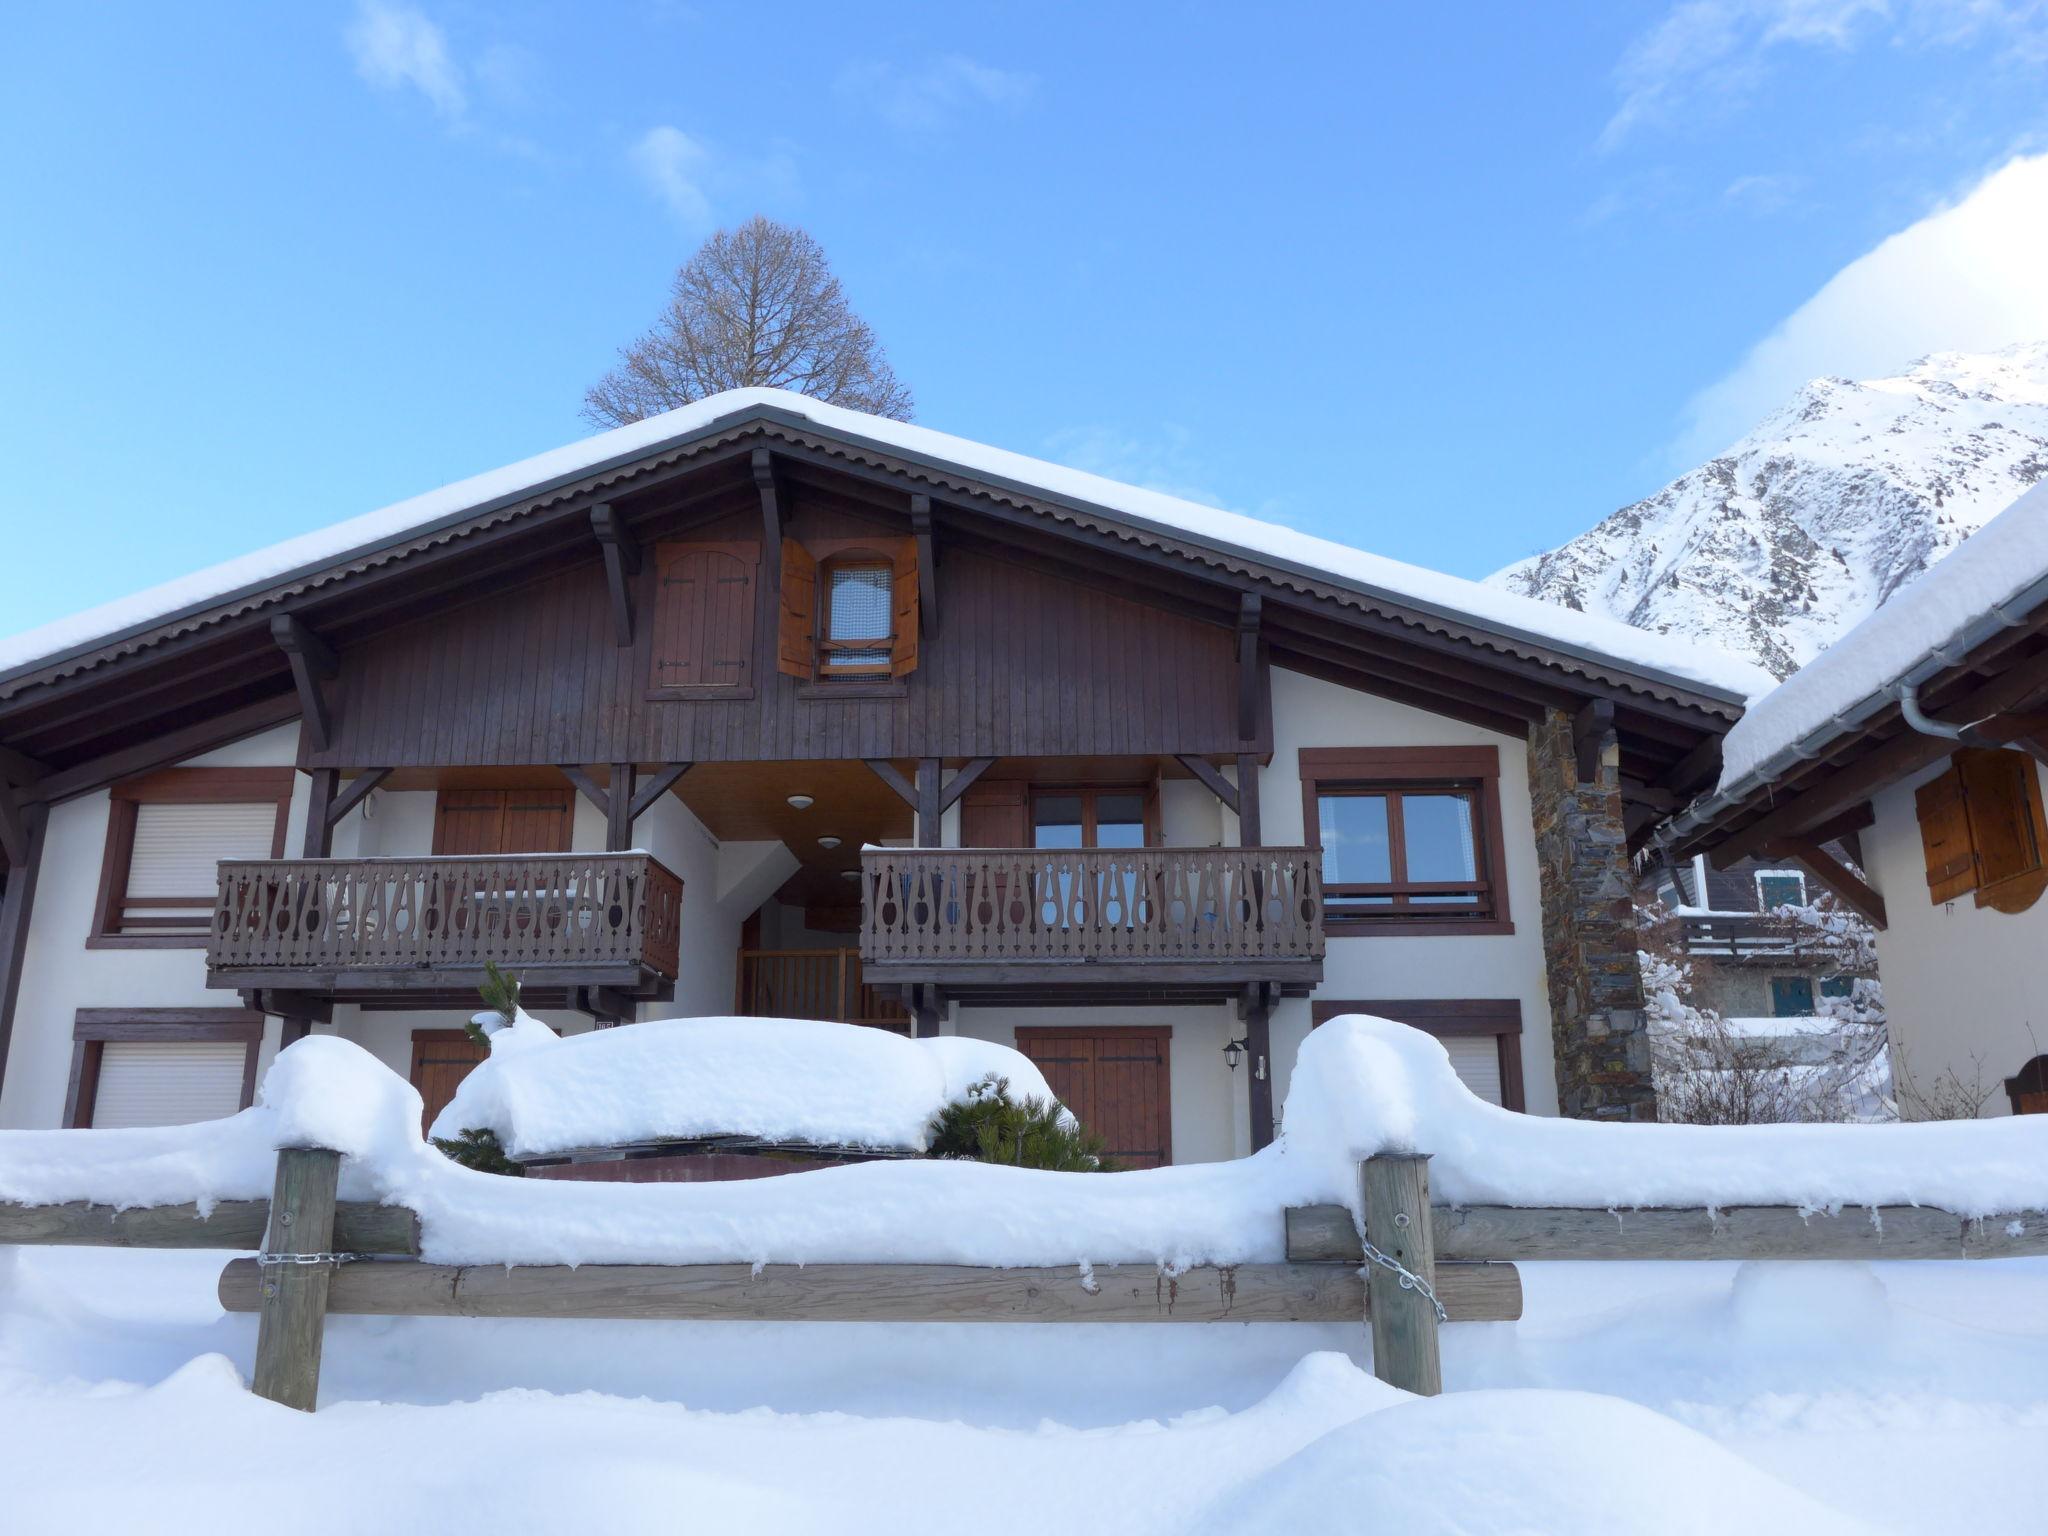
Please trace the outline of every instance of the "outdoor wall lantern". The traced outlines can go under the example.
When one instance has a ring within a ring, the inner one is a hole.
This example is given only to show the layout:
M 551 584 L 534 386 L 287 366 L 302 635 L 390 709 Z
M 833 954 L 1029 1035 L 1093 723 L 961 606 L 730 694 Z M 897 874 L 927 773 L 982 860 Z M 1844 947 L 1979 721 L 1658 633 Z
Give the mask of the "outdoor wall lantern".
M 1241 1038 L 1230 1042 L 1222 1049 L 1228 1068 L 1234 1072 L 1249 1051 L 1248 1040 Z M 1254 1075 L 1257 1080 L 1264 1081 L 1266 1074 L 1264 1057 L 1259 1057 L 1254 1061 Z

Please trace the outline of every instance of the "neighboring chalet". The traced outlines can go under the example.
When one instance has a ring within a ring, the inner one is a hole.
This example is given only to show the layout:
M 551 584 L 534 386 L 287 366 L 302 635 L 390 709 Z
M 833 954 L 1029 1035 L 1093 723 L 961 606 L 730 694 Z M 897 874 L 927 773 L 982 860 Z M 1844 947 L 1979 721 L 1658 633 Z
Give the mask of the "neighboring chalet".
M 1754 855 L 1801 862 L 1880 928 L 1877 947 L 1902 1114 L 2048 1112 L 2048 992 L 2041 983 L 2048 946 L 2048 818 L 2043 817 L 2042 762 L 2048 759 L 2048 485 L 2030 492 L 1750 710 L 1728 738 L 1720 787 L 1655 832 L 1656 844 L 1674 859 L 1702 853 L 1722 868 Z M 1821 842 L 1858 836 L 1866 880 L 1819 849 Z
M 1435 1032 L 1476 1090 L 1515 1109 L 1645 1119 L 1654 1108 L 1630 918 L 1629 844 L 1714 777 L 1721 738 L 1764 677 L 1738 661 L 1226 513 L 776 390 L 727 393 L 302 538 L 1 645 L 0 1125 L 141 1125 L 232 1112 L 278 1046 L 316 1029 L 356 1041 L 418 1084 L 432 1114 L 475 1058 L 461 1030 L 487 959 L 522 978 L 528 1003 L 565 1028 L 678 1015 L 790 1015 L 1015 1042 L 1127 1164 L 1226 1158 L 1267 1143 L 1298 1043 L 1324 1017 L 1366 1008 Z
M 1823 888 L 1799 864 L 1745 857 L 1725 869 L 1715 868 L 1703 854 L 1682 863 L 1659 861 L 1650 866 L 1644 897 L 1675 913 L 1677 941 L 1693 973 L 1689 1000 L 1726 1018 L 1799 1018 L 1816 1016 L 1827 997 L 1850 998 L 1855 980 L 1876 977 L 1875 967 L 1843 958 L 1845 946 L 1825 944 L 1823 933 L 1789 913 L 1810 908 Z M 1861 865 L 1854 833 L 1825 850 L 1841 863 Z

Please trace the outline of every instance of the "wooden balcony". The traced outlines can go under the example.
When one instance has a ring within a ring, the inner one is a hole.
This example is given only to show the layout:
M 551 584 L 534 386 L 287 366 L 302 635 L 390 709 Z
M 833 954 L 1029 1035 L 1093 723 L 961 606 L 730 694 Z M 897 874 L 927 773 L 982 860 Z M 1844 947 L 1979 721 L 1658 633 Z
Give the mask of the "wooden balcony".
M 1742 961 L 1782 960 L 1798 952 L 1800 935 L 1786 919 L 1771 913 L 1687 914 L 1680 919 L 1682 941 L 1687 954 L 1703 958 Z
M 1285 995 L 1304 995 L 1320 980 L 1325 946 L 1319 852 L 1304 848 L 1108 849 L 1104 850 L 874 849 L 863 854 L 861 957 L 869 984 L 930 983 L 964 1002 L 1221 1000 L 1255 984 L 1276 983 Z
M 736 1013 L 744 1016 L 812 1019 L 862 1024 L 905 1033 L 909 1028 L 909 1012 L 893 988 L 883 989 L 867 982 L 858 950 L 846 946 L 826 949 L 784 950 L 742 950 L 739 955 Z
M 222 861 L 207 951 L 209 986 L 402 1006 L 472 1002 L 488 962 L 521 979 L 525 997 L 544 1006 L 583 1006 L 600 990 L 622 1000 L 671 996 L 677 971 L 682 883 L 674 873 L 645 853 L 581 853 L 522 856 Z

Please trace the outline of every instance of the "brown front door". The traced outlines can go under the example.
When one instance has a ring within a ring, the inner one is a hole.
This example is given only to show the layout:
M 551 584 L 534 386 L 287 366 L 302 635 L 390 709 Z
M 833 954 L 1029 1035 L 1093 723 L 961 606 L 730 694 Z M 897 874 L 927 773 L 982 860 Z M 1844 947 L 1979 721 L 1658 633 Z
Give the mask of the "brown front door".
M 1098 1029 L 1019 1028 L 1016 1047 L 1037 1065 L 1054 1093 L 1088 1129 L 1103 1137 L 1107 1153 L 1125 1167 L 1157 1167 L 1171 1162 L 1169 1067 L 1170 1027 L 1130 1026 Z
M 452 1099 L 460 1083 L 487 1054 L 486 1047 L 478 1046 L 464 1030 L 427 1029 L 414 1031 L 411 1082 L 421 1094 L 423 1106 L 423 1134 Z

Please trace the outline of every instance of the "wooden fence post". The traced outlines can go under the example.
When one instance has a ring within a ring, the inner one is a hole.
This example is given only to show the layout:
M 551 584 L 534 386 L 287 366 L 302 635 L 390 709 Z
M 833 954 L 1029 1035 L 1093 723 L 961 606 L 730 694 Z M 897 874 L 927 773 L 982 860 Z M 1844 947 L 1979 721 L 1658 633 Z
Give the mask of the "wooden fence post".
M 1428 1155 L 1381 1153 L 1368 1158 L 1361 1169 L 1366 1242 L 1430 1288 L 1427 1293 L 1367 1254 L 1367 1298 L 1375 1376 L 1389 1384 L 1420 1395 L 1438 1395 L 1442 1390 L 1437 1311 L 1432 1293 L 1436 1283 L 1433 1230 L 1427 1172 Z
M 253 1390 L 266 1399 L 309 1412 L 315 1407 L 333 1261 L 325 1258 L 316 1263 L 266 1262 L 262 1264 L 262 1294 Z M 330 1255 L 334 1238 L 339 1152 L 315 1148 L 282 1148 L 279 1153 L 264 1251 L 265 1255 Z

